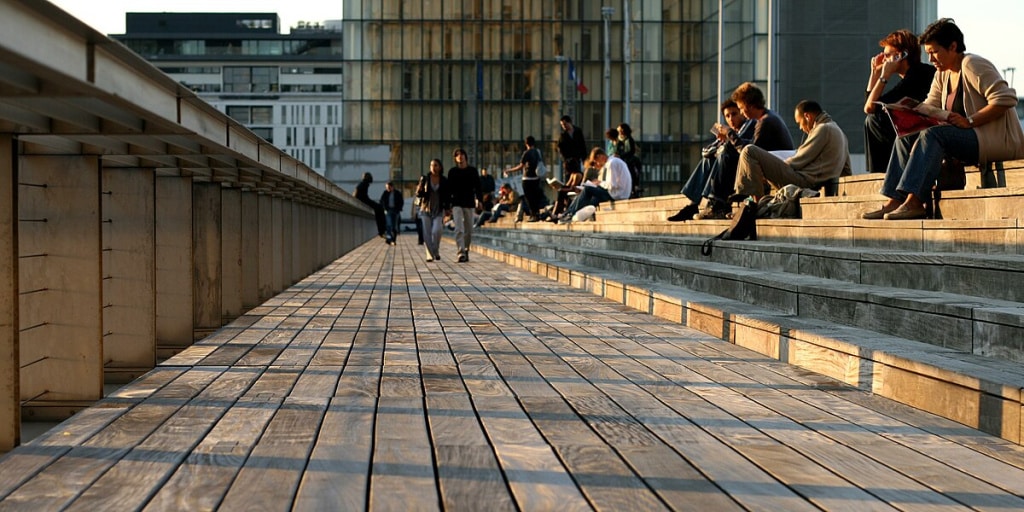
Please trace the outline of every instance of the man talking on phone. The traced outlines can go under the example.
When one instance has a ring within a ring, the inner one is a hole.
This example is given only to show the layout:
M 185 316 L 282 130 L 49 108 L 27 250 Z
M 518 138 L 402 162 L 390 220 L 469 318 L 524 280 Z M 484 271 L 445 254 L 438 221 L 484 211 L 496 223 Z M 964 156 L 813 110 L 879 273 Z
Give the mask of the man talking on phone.
M 870 62 L 871 72 L 867 85 L 864 111 L 867 115 L 865 122 L 865 149 L 868 172 L 886 172 L 896 135 L 893 126 L 885 112 L 877 103 L 895 103 L 907 96 L 921 102 L 927 97 L 935 71 L 934 67 L 921 61 L 920 45 L 917 36 L 904 28 L 891 33 L 878 43 L 884 50 L 873 57 Z M 890 83 L 897 75 L 900 79 L 896 84 L 890 87 Z

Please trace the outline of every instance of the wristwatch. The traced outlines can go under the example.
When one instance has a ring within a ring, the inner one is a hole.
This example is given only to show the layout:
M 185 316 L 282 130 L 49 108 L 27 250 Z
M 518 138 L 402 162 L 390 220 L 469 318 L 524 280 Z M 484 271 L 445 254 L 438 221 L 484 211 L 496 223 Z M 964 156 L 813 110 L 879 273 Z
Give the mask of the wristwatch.
M 967 116 L 966 118 L 970 126 L 974 127 L 974 121 L 972 116 Z
M 883 77 L 881 78 L 879 78 L 878 81 L 884 84 L 887 84 L 888 81 L 889 80 Z

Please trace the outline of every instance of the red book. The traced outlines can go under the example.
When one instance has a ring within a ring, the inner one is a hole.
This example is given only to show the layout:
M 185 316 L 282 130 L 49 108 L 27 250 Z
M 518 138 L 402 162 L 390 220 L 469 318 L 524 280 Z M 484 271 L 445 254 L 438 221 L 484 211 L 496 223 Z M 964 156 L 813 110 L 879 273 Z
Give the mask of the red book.
M 949 112 L 918 101 L 911 98 L 906 97 L 895 103 L 889 104 L 878 102 L 887 114 L 891 121 L 897 136 L 901 137 L 918 132 L 933 126 L 949 124 L 946 122 Z

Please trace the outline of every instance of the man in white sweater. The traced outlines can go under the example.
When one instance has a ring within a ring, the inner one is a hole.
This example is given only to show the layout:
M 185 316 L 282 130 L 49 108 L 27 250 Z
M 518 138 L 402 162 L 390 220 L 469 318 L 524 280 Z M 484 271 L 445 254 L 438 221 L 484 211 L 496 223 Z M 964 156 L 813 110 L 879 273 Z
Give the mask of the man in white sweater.
M 595 147 L 591 152 L 588 161 L 588 166 L 601 167 L 599 179 L 594 182 L 586 182 L 579 192 L 577 196 L 567 208 L 565 213 L 556 220 L 560 223 L 571 222 L 574 214 L 583 207 L 589 205 L 596 206 L 603 202 L 630 198 L 632 187 L 632 178 L 627 164 L 621 159 L 614 155 L 609 157 L 604 150 Z
M 749 197 L 759 198 L 767 193 L 763 183 L 768 182 L 775 190 L 791 184 L 804 188 L 815 188 L 827 180 L 852 174 L 847 140 L 844 133 L 817 102 L 805 100 L 796 105 L 795 120 L 807 137 L 793 155 L 784 160 L 773 154 L 753 145 L 745 146 L 740 155 L 732 201 L 736 202 Z

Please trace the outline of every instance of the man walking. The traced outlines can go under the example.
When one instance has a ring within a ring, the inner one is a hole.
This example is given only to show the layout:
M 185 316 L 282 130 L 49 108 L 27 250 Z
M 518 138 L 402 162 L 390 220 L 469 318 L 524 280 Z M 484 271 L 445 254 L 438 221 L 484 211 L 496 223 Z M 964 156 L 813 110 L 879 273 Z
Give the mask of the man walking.
M 467 153 L 460 147 L 453 150 L 453 157 L 456 165 L 449 170 L 447 178 L 451 192 L 453 219 L 455 226 L 455 235 L 458 252 L 457 262 L 469 262 L 469 253 L 475 208 L 482 198 L 479 173 L 475 167 L 469 165 Z
M 384 208 L 386 223 L 386 235 L 385 242 L 391 245 L 396 245 L 397 237 L 399 233 L 401 220 L 401 214 L 404 204 L 402 193 L 394 187 L 393 181 L 388 181 L 385 186 L 385 190 L 380 199 L 380 205 Z

